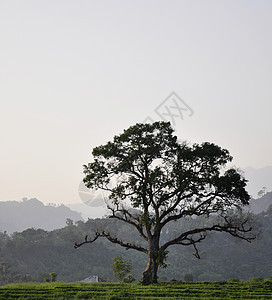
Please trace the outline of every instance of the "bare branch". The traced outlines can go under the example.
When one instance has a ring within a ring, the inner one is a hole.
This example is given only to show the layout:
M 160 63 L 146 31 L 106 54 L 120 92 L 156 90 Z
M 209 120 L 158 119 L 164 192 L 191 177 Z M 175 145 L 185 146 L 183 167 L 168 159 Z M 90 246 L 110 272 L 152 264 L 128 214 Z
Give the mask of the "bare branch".
M 148 250 L 140 246 L 129 243 L 125 243 L 121 241 L 116 238 L 111 237 L 110 234 L 103 231 L 100 235 L 106 238 L 111 242 L 119 245 L 126 248 L 126 250 L 131 249 L 137 250 L 145 253 L 148 254 Z
M 88 241 L 88 235 L 85 236 L 85 241 L 80 243 L 75 242 L 74 245 L 74 247 L 75 249 L 83 245 L 84 244 L 88 243 L 92 243 L 96 241 L 99 237 L 100 236 L 97 232 L 96 235 L 94 239 L 89 239 Z
M 140 220 L 134 216 L 127 210 L 123 207 L 120 209 L 119 210 L 118 205 L 116 205 L 116 208 L 111 208 L 113 207 L 108 206 L 108 209 L 111 210 L 112 213 L 113 214 L 108 217 L 111 218 L 115 218 L 119 220 L 129 224 L 135 227 L 138 231 L 141 237 L 145 239 L 147 241 L 148 239 L 146 235 L 144 234 L 142 225 L 140 224 Z M 116 214 L 116 213 L 120 213 L 121 214 Z
M 198 259 L 200 259 L 200 256 L 197 248 L 195 244 L 196 243 L 192 243 L 195 250 L 194 256 Z
M 88 241 L 88 234 L 85 238 L 85 241 L 84 241 L 80 243 L 75 243 L 74 246 L 75 249 L 85 244 L 92 243 L 100 237 L 104 237 L 108 239 L 111 242 L 115 244 L 119 244 L 121 246 L 126 248 L 126 250 L 131 249 L 137 250 L 145 253 L 148 254 L 148 250 L 140 246 L 129 243 L 122 242 L 122 241 L 110 236 L 110 234 L 105 232 L 105 231 L 100 232 L 102 233 L 96 232 L 95 235 L 96 235 L 94 239 L 89 239 Z
M 182 197 L 178 196 L 178 198 L 174 205 L 163 213 L 160 218 L 161 221 L 166 215 L 170 215 L 162 222 L 161 223 L 161 227 L 165 226 L 165 225 L 171 221 L 178 220 L 182 218 L 182 217 L 195 215 L 198 216 L 209 213 L 214 213 L 218 211 L 218 209 L 216 209 L 210 208 L 210 203 L 215 199 L 217 195 L 210 193 L 210 197 L 196 206 L 189 209 L 183 209 L 179 214 L 171 215 L 170 213 L 177 207 L 180 202 L 186 198 L 190 198 L 193 194 Z
M 250 242 L 255 239 L 255 236 L 247 236 L 247 233 L 251 232 L 253 228 L 250 226 L 247 228 L 246 226 L 249 220 L 245 219 L 242 223 L 236 225 L 232 220 L 228 220 L 226 216 L 224 218 L 226 224 L 216 224 L 212 226 L 208 227 L 204 227 L 190 230 L 181 234 L 177 237 L 165 243 L 161 248 L 164 250 L 170 246 L 175 244 L 188 245 L 194 245 L 202 240 L 206 238 L 206 233 L 210 231 L 224 232 L 228 233 L 233 236 L 239 238 L 248 242 Z M 193 236 L 198 234 L 201 236 L 195 237 Z

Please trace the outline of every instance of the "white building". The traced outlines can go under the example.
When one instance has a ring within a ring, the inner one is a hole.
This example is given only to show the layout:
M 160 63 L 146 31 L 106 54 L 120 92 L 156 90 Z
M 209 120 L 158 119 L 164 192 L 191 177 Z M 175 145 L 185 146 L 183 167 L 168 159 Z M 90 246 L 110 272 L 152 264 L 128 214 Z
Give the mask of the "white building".
M 91 276 L 86 278 L 80 281 L 86 283 L 99 282 L 105 282 L 105 280 L 104 280 L 98 276 Z

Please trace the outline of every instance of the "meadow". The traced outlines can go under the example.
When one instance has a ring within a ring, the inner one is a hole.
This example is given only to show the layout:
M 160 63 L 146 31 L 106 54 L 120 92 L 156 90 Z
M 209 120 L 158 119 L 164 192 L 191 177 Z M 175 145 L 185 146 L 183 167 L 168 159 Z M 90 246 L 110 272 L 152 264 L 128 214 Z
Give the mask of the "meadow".
M 33 299 L 37 300 L 42 299 L 112 299 L 272 299 L 272 280 L 265 280 L 261 282 L 229 282 L 225 281 L 217 282 L 166 282 L 143 287 L 140 283 L 124 284 L 121 287 L 119 283 L 66 283 L 58 282 L 52 283 L 27 283 L 11 284 L 0 287 L 0 299 Z

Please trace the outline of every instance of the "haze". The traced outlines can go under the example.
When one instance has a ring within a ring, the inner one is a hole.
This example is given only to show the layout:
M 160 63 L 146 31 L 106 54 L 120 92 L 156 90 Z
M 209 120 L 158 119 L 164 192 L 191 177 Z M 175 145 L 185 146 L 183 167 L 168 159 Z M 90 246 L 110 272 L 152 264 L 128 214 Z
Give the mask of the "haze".
M 237 167 L 249 167 L 260 168 L 272 165 L 271 116 L 272 84 L 272 44 L 271 40 L 272 18 L 272 1 L 257 1 L 244 0 L 236 1 L 140 1 L 63 1 L 17 1 L 1 0 L 0 5 L 0 100 L 1 104 L 0 133 L 1 142 L 0 179 L 1 183 L 0 200 L 19 200 L 24 197 L 35 197 L 43 202 L 68 203 L 79 203 L 78 186 L 83 177 L 82 165 L 91 161 L 91 149 L 106 142 L 129 126 L 149 118 L 156 120 L 162 119 L 155 110 L 173 91 L 184 101 L 191 110 L 184 111 L 183 118 L 175 116 L 175 129 L 180 139 L 193 142 L 211 141 L 229 150 Z

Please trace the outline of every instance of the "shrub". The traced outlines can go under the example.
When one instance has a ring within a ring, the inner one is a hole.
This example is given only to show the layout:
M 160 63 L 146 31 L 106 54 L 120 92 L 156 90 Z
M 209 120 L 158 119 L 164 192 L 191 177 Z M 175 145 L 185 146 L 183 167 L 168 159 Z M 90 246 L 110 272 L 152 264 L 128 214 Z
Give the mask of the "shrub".
M 229 283 L 234 282 L 241 282 L 241 280 L 237 278 L 231 278 L 227 280 L 229 281 L 227 282 L 231 282 Z
M 256 276 L 258 277 L 253 277 L 249 280 L 252 282 L 263 282 L 264 280 L 265 279 L 261 276 Z

